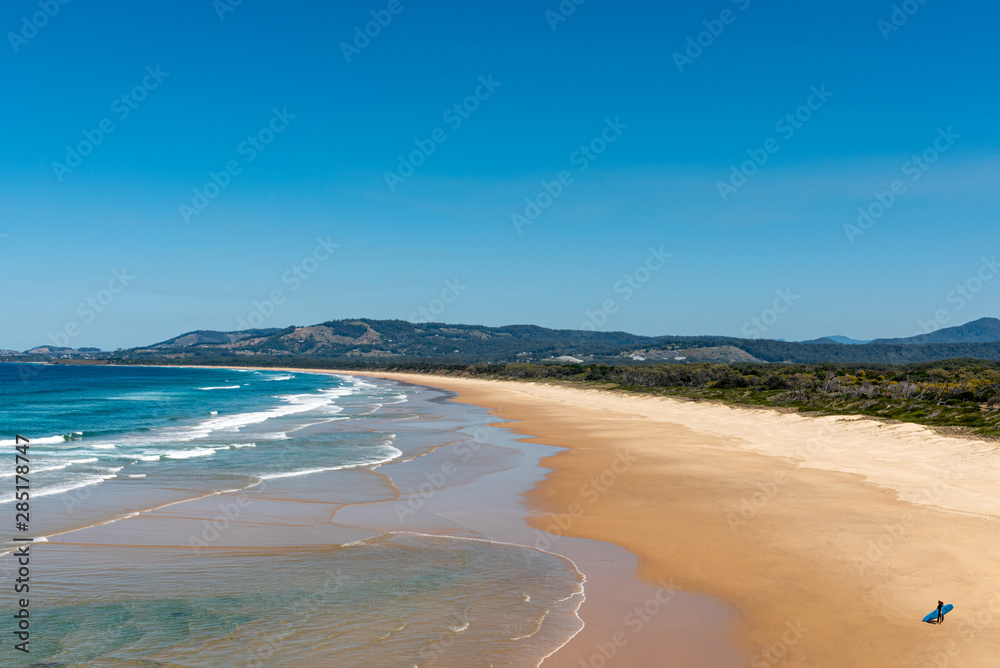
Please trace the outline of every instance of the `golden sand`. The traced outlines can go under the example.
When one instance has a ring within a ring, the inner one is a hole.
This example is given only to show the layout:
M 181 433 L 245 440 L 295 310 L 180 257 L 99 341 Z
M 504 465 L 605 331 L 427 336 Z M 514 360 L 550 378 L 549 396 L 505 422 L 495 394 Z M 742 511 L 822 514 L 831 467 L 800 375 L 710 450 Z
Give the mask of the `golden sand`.
M 747 648 L 753 666 L 996 666 L 1000 655 L 1000 539 L 997 522 L 1000 492 L 1000 456 L 994 443 L 944 436 L 922 427 L 854 418 L 814 417 L 665 398 L 543 384 L 407 374 L 362 373 L 455 391 L 459 400 L 481 406 L 512 422 L 503 425 L 538 441 L 567 448 L 542 462 L 552 472 L 529 496 L 533 526 L 544 530 L 561 524 L 566 535 L 612 542 L 639 556 L 639 577 L 652 584 L 669 580 L 684 589 L 714 596 L 739 606 L 747 620 L 734 639 Z M 545 664 L 575 666 L 592 651 L 574 641 Z M 940 598 L 956 607 L 941 626 L 920 623 Z M 585 619 L 588 626 L 605 624 L 612 633 L 622 620 Z

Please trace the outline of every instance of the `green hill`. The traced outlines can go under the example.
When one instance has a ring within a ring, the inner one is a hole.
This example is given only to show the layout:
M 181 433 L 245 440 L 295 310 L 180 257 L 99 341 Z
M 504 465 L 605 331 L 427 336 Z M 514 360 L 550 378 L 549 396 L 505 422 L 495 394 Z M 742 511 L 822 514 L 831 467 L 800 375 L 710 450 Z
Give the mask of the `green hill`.
M 292 359 L 357 362 L 383 360 L 467 364 L 481 362 L 539 362 L 566 355 L 588 362 L 635 364 L 711 362 L 722 363 L 762 362 L 777 363 L 910 364 L 957 358 L 1000 360 L 1000 341 L 987 341 L 994 324 L 1000 329 L 1000 320 L 990 318 L 936 333 L 943 341 L 884 340 L 863 344 L 845 345 L 826 338 L 807 343 L 714 336 L 643 336 L 620 332 L 556 330 L 530 325 L 495 327 L 433 323 L 418 324 L 397 320 L 360 319 L 330 321 L 310 326 L 228 332 L 192 331 L 157 344 L 103 355 L 126 360 L 161 359 L 211 363 L 272 360 L 280 364 Z

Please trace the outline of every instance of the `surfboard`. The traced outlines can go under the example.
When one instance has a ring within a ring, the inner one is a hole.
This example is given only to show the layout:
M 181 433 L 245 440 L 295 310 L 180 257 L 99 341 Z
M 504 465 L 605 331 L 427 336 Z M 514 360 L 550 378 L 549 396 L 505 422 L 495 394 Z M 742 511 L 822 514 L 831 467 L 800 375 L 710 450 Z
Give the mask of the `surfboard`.
M 925 622 L 935 622 L 938 617 L 938 611 L 935 609 L 934 611 L 924 617 L 922 621 Z M 954 606 L 951 604 L 945 604 L 942 609 L 942 616 L 953 610 Z

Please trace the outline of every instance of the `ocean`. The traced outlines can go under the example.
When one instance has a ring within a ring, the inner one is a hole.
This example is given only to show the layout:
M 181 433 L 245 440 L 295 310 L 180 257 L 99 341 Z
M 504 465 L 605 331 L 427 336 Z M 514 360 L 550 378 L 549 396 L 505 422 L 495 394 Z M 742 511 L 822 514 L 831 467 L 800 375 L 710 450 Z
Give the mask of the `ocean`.
M 0 588 L 12 587 L 18 575 L 14 538 L 31 538 L 29 599 L 30 654 L 15 649 L 18 602 L 13 594 L 2 597 L 0 664 L 13 666 L 537 666 L 579 631 L 585 580 L 570 559 L 531 546 L 518 496 L 537 480 L 539 447 L 515 442 L 482 409 L 446 401 L 447 393 L 403 384 L 316 373 L 265 370 L 0 364 L 0 507 L 8 509 L 0 543 Z M 15 529 L 15 435 L 29 438 L 30 519 L 24 532 Z M 491 475 L 522 470 L 529 474 L 490 486 Z

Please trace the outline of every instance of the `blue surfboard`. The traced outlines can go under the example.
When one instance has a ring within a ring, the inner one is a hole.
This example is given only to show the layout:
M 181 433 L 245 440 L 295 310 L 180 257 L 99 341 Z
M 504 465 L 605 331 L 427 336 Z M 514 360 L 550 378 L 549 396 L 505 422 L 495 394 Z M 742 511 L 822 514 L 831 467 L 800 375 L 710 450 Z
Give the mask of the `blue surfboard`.
M 922 621 L 925 622 L 935 622 L 938 617 L 938 611 L 935 609 L 934 611 L 924 617 Z M 942 616 L 953 610 L 954 606 L 951 604 L 947 604 L 942 607 Z

